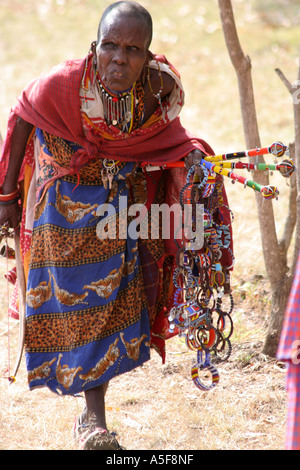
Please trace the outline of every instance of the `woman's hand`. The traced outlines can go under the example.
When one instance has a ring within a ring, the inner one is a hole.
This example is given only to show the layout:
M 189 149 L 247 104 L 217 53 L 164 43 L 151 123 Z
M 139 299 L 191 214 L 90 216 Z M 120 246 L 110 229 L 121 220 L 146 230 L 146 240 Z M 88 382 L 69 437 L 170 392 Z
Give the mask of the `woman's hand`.
M 0 227 L 4 225 L 7 227 L 5 228 L 11 228 L 16 229 L 18 226 L 20 222 L 21 218 L 21 208 L 18 202 L 14 202 L 13 204 L 7 205 L 0 205 Z
M 198 149 L 196 149 L 189 153 L 185 159 L 185 168 L 186 168 L 188 172 L 190 168 L 194 165 L 196 165 L 195 168 L 195 173 L 199 175 L 201 174 L 201 169 L 198 165 L 205 156 L 205 154 L 201 151 Z

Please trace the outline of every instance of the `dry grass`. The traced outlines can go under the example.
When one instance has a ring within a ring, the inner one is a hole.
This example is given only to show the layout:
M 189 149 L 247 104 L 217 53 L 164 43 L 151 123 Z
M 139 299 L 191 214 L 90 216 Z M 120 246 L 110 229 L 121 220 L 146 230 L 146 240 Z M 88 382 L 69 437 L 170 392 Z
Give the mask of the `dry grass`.
M 260 354 L 265 327 L 265 316 L 262 299 L 268 299 L 267 283 L 259 282 L 249 294 L 246 286 L 236 285 L 235 296 L 236 306 L 234 316 L 235 328 L 233 352 L 228 362 L 219 366 L 220 382 L 216 388 L 207 393 L 199 390 L 191 380 L 190 371 L 196 359 L 195 354 L 188 350 L 180 338 L 176 337 L 167 342 L 167 360 L 164 366 L 155 351 L 151 360 L 142 367 L 111 382 L 107 395 L 107 415 L 109 428 L 117 432 L 122 445 L 131 450 L 193 450 L 284 449 L 286 411 L 285 376 L 284 369 L 275 361 Z M 0 449 L 38 449 L 51 450 L 76 449 L 71 432 L 74 419 L 84 406 L 84 398 L 58 397 L 43 388 L 30 393 L 27 389 L 25 365 L 23 361 L 17 382 L 9 387 L 5 380 L 0 381 L 1 407 L 0 418 L 1 422 Z M 1 364 L 5 363 L 7 336 L 3 334 L 0 338 L 1 352 Z M 17 331 L 14 327 L 10 334 L 11 350 L 15 352 Z M 1 331 L 5 330 L 5 324 L 1 321 Z
M 219 385 L 212 392 L 204 393 L 197 389 L 190 378 L 190 369 L 196 358 L 177 337 L 167 342 L 167 361 L 164 366 L 155 352 L 151 360 L 139 369 L 118 378 L 111 383 L 107 397 L 108 426 L 118 433 L 122 445 L 129 449 L 171 450 L 176 449 L 283 449 L 286 414 L 285 373 L 281 365 L 260 354 L 268 320 L 270 296 L 261 250 L 259 229 L 253 192 L 227 180 L 226 185 L 231 207 L 235 215 L 234 228 L 236 266 L 232 281 L 235 300 L 233 350 L 230 360 L 218 368 L 221 376 Z M 217 153 L 242 149 L 244 144 L 236 80 L 224 43 L 216 0 L 192 0 L 185 2 L 178 0 L 141 1 L 151 11 L 156 23 L 152 50 L 164 53 L 180 70 L 186 90 L 186 108 L 182 114 L 182 123 L 212 144 Z M 7 115 L 22 87 L 33 77 L 65 58 L 83 56 L 94 37 L 100 13 L 109 2 L 98 0 L 33 1 L 21 0 L 0 0 L 1 33 L 0 128 L 4 135 Z M 289 143 L 294 137 L 292 109 L 289 96 L 273 71 L 275 67 L 281 67 L 291 81 L 296 78 L 299 37 L 299 19 L 292 3 L 280 0 L 268 2 L 233 0 L 242 47 L 251 57 L 262 143 L 267 146 L 276 139 Z M 44 389 L 31 392 L 27 389 L 25 365 L 23 361 L 17 382 L 9 387 L 5 379 L 0 379 L 0 449 L 44 449 L 50 450 L 75 449 L 71 431 L 75 416 L 82 411 L 83 398 L 58 397 Z M 9 340 L 12 365 L 16 354 L 18 328 L 14 320 L 10 320 L 11 331 L 7 337 L 6 298 L 6 283 L 1 274 L 0 325 L 0 370 L 4 371 L 7 364 L 7 349 Z M 278 232 L 281 233 L 287 206 L 288 186 L 273 175 L 281 193 L 279 200 L 274 203 Z M 5 262 L 1 260 L 0 273 L 5 273 Z

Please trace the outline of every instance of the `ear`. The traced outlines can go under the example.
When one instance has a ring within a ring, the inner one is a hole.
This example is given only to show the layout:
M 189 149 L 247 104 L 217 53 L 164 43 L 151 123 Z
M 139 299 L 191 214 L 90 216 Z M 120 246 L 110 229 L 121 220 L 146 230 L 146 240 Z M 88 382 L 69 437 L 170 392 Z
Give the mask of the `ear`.
M 96 51 L 97 41 L 93 41 L 91 44 L 90 48 L 90 52 L 94 54 L 96 53 Z
M 93 41 L 91 44 L 89 53 L 93 54 L 93 63 L 96 69 L 97 67 L 97 52 L 96 54 L 97 41 Z
M 149 49 L 147 53 L 148 60 L 147 64 L 148 63 L 152 60 L 154 59 L 154 55 Z
M 144 70 L 148 67 L 149 63 L 153 58 L 153 53 L 152 55 L 151 51 L 147 50 L 146 55 L 146 59 L 143 67 L 144 69 Z
M 152 59 L 153 55 L 149 50 L 147 50 L 146 57 L 140 79 L 143 85 L 146 82 L 147 70 L 149 63 Z

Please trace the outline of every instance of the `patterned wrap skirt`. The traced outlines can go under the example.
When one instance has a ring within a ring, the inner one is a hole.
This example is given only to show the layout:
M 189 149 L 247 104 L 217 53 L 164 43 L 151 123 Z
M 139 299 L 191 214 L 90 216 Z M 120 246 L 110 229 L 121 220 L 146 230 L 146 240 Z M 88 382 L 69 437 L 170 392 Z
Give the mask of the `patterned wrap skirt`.
M 132 202 L 132 194 L 139 186 L 131 183 L 135 163 L 122 163 L 111 187 L 103 187 L 100 159 L 89 170 L 86 177 L 80 175 L 79 184 L 75 176 L 67 176 L 54 180 L 38 202 L 35 212 L 27 290 L 25 350 L 30 390 L 45 385 L 58 394 L 76 394 L 104 383 L 116 376 L 133 369 L 150 359 L 150 330 L 149 313 L 139 252 L 139 240 L 127 233 L 127 227 L 133 219 L 128 216 L 128 208 L 119 204 L 120 196 Z M 51 145 L 45 146 L 44 134 L 40 132 L 39 137 L 46 157 L 50 155 Z M 110 212 L 99 213 L 99 207 L 110 202 Z

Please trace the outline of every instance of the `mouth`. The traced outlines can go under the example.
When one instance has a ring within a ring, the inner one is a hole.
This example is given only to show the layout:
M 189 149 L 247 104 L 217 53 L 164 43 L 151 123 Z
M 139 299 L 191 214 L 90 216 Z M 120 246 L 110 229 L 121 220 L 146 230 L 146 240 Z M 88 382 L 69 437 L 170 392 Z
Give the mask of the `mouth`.
M 119 79 L 123 79 L 125 78 L 125 74 L 121 72 L 115 71 L 113 71 L 112 74 L 112 76 Z
M 133 84 L 128 82 L 128 78 L 126 73 L 114 70 L 107 77 L 107 86 L 113 90 L 119 92 L 127 89 L 131 87 L 132 85 Z
M 99 70 L 99 76 L 101 81 L 107 88 L 113 92 L 122 92 L 132 87 L 134 81 L 132 82 L 133 77 L 131 76 L 133 75 L 127 67 L 123 66 L 117 67 L 115 63 L 113 67 L 106 67 L 106 69 Z

